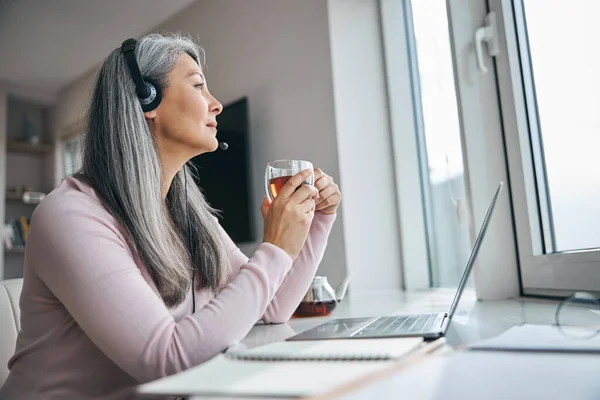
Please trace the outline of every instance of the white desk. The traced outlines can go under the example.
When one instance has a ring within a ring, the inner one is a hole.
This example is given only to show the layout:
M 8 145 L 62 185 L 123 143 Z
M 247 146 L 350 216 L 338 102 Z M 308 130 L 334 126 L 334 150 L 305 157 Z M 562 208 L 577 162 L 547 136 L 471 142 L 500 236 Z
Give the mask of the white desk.
M 471 399 L 502 400 L 507 399 L 587 399 L 600 399 L 600 356 L 585 354 L 475 351 L 447 352 L 429 357 L 425 361 L 400 370 L 389 377 L 372 382 L 355 391 L 336 396 L 335 399 L 352 400 L 381 399 L 417 399 L 421 400 L 446 399 L 466 400 Z M 513 326 L 526 323 L 535 324 L 552 324 L 558 302 L 529 298 L 502 301 L 476 302 L 471 295 L 469 300 L 465 299 L 459 307 L 446 336 L 450 345 L 457 346 L 498 335 Z M 407 304 L 411 311 L 424 305 L 422 301 Z M 435 301 L 443 299 L 444 295 L 433 294 L 430 298 Z
M 405 293 L 400 291 L 392 291 L 351 295 L 340 304 L 329 317 L 294 319 L 285 324 L 273 325 L 256 325 L 240 344 L 247 348 L 252 348 L 276 341 L 280 341 L 332 318 L 398 314 L 412 312 L 429 312 L 446 310 L 454 294 L 453 290 L 437 289 L 430 291 Z M 465 291 L 446 336 L 449 346 L 458 346 L 497 335 L 513 326 L 525 323 L 542 324 L 553 324 L 557 302 L 537 299 L 528 299 L 478 302 L 472 291 Z M 456 373 L 456 368 L 463 368 L 462 360 L 454 357 L 457 353 L 450 356 L 436 356 L 428 361 L 403 370 L 391 377 L 368 385 L 359 391 L 341 396 L 348 399 L 395 398 L 417 398 L 430 399 L 442 397 L 447 398 L 482 398 L 482 391 L 469 391 L 470 383 L 478 383 L 477 370 L 470 379 L 459 381 L 451 378 L 461 375 Z M 582 383 L 589 382 L 590 376 L 600 383 L 600 357 L 586 358 L 560 355 L 544 361 L 543 366 L 549 362 L 564 362 L 569 369 L 582 364 L 591 375 L 579 374 Z M 600 398 L 600 389 L 596 392 L 596 384 L 584 388 L 577 398 Z M 526 359 L 515 353 L 497 355 L 512 357 L 508 362 L 531 363 L 533 369 L 539 361 L 531 359 L 532 355 Z M 458 383 L 451 387 L 453 397 L 448 397 L 442 389 L 453 382 Z M 506 398 L 506 393 L 511 393 L 511 398 L 518 398 L 512 387 L 508 387 L 509 392 L 497 391 L 504 396 L 493 398 Z M 425 384 L 426 392 L 419 390 L 415 383 Z M 586 397 L 586 393 L 593 393 L 599 394 L 595 397 Z M 194 397 L 194 399 L 207 399 L 204 397 Z M 402 396 L 403 392 L 410 396 Z M 563 357 L 557 361 L 556 357 Z
M 507 399 L 548 400 L 560 399 L 571 400 L 591 400 L 600 398 L 600 355 L 546 353 L 461 351 L 428 358 L 424 362 L 416 364 L 389 377 L 365 385 L 358 390 L 340 395 L 335 399 L 350 400 L 383 399 L 405 399 L 432 400 L 436 399 L 467 400 L 503 400 Z

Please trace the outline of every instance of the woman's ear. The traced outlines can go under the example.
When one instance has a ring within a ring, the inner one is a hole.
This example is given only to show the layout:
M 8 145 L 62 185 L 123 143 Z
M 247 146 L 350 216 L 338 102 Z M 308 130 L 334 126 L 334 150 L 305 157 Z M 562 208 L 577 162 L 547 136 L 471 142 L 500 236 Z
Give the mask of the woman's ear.
M 152 119 L 156 118 L 156 109 L 154 109 L 154 110 L 146 112 L 144 112 L 145 118 L 150 120 L 154 120 Z

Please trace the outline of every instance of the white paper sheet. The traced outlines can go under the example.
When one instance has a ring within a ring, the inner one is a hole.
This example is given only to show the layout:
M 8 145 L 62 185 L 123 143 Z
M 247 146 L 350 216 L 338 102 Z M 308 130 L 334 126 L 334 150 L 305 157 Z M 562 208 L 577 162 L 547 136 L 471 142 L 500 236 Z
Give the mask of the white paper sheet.
M 563 334 L 556 326 L 546 325 L 525 324 L 520 326 L 516 326 L 495 337 L 491 338 L 470 346 L 471 349 L 486 350 L 512 350 L 535 351 L 589 352 L 600 352 L 600 335 L 587 339 L 579 339 Z

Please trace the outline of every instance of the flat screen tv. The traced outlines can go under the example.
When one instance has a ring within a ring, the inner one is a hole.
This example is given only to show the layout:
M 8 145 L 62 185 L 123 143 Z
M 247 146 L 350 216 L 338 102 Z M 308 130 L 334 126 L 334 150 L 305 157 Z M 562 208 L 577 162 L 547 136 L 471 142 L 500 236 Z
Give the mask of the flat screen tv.
M 191 160 L 197 170 L 197 177 L 196 182 L 203 192 L 210 205 L 221 212 L 220 223 L 235 243 L 255 242 L 255 232 L 252 213 L 253 207 L 251 192 L 251 178 L 249 136 L 248 101 L 245 97 L 223 107 L 222 113 L 217 116 L 218 140 L 228 144 L 227 150 L 218 149 L 213 152 L 200 155 Z

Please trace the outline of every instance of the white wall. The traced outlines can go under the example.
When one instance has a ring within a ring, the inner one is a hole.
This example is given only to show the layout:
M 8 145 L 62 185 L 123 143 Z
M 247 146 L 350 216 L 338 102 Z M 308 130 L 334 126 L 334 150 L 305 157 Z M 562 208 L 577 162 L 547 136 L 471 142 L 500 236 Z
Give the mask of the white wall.
M 355 291 L 376 290 L 402 287 L 401 251 L 392 149 L 382 40 L 377 0 L 329 0 L 328 5 L 338 150 L 345 202 L 343 210 L 347 268 L 352 276 Z
M 96 75 L 98 71 L 99 67 L 88 72 L 68 85 L 59 92 L 56 103 L 52 109 L 50 120 L 57 137 L 64 135 L 75 124 L 83 119 L 89 103 L 89 99 Z
M 265 164 L 270 160 L 280 158 L 306 158 L 340 181 L 334 110 L 327 9 L 327 2 L 320 0 L 254 0 L 250 1 L 222 0 L 218 2 L 198 2 L 156 29 L 163 31 L 180 31 L 197 37 L 206 50 L 208 68 L 206 72 L 208 85 L 212 93 L 224 104 L 248 95 L 250 112 L 252 179 L 253 195 L 257 222 L 262 220 L 259 209 L 264 190 L 263 177 Z M 94 70 L 61 91 L 52 117 L 55 132 L 59 133 L 74 123 L 81 114 L 91 88 Z M 344 212 L 337 220 L 330 238 L 327 252 L 318 272 L 327 276 L 334 286 L 345 277 L 348 246 L 344 244 L 343 229 L 348 213 Z M 241 246 L 247 254 L 255 250 L 256 244 Z M 355 290 L 365 283 L 355 278 L 352 283 Z M 355 261 L 366 268 L 366 257 L 360 257 Z M 262 238 L 262 224 L 258 229 L 258 237 Z M 362 236 L 374 236 L 365 229 Z M 358 250 L 354 249 L 348 256 L 354 256 Z M 355 246 L 359 244 L 355 240 L 350 243 Z M 344 207 L 348 196 L 344 195 Z M 372 229 L 372 223 L 364 228 Z M 345 184 L 352 185 L 347 178 Z M 365 186 L 361 196 L 366 194 Z

